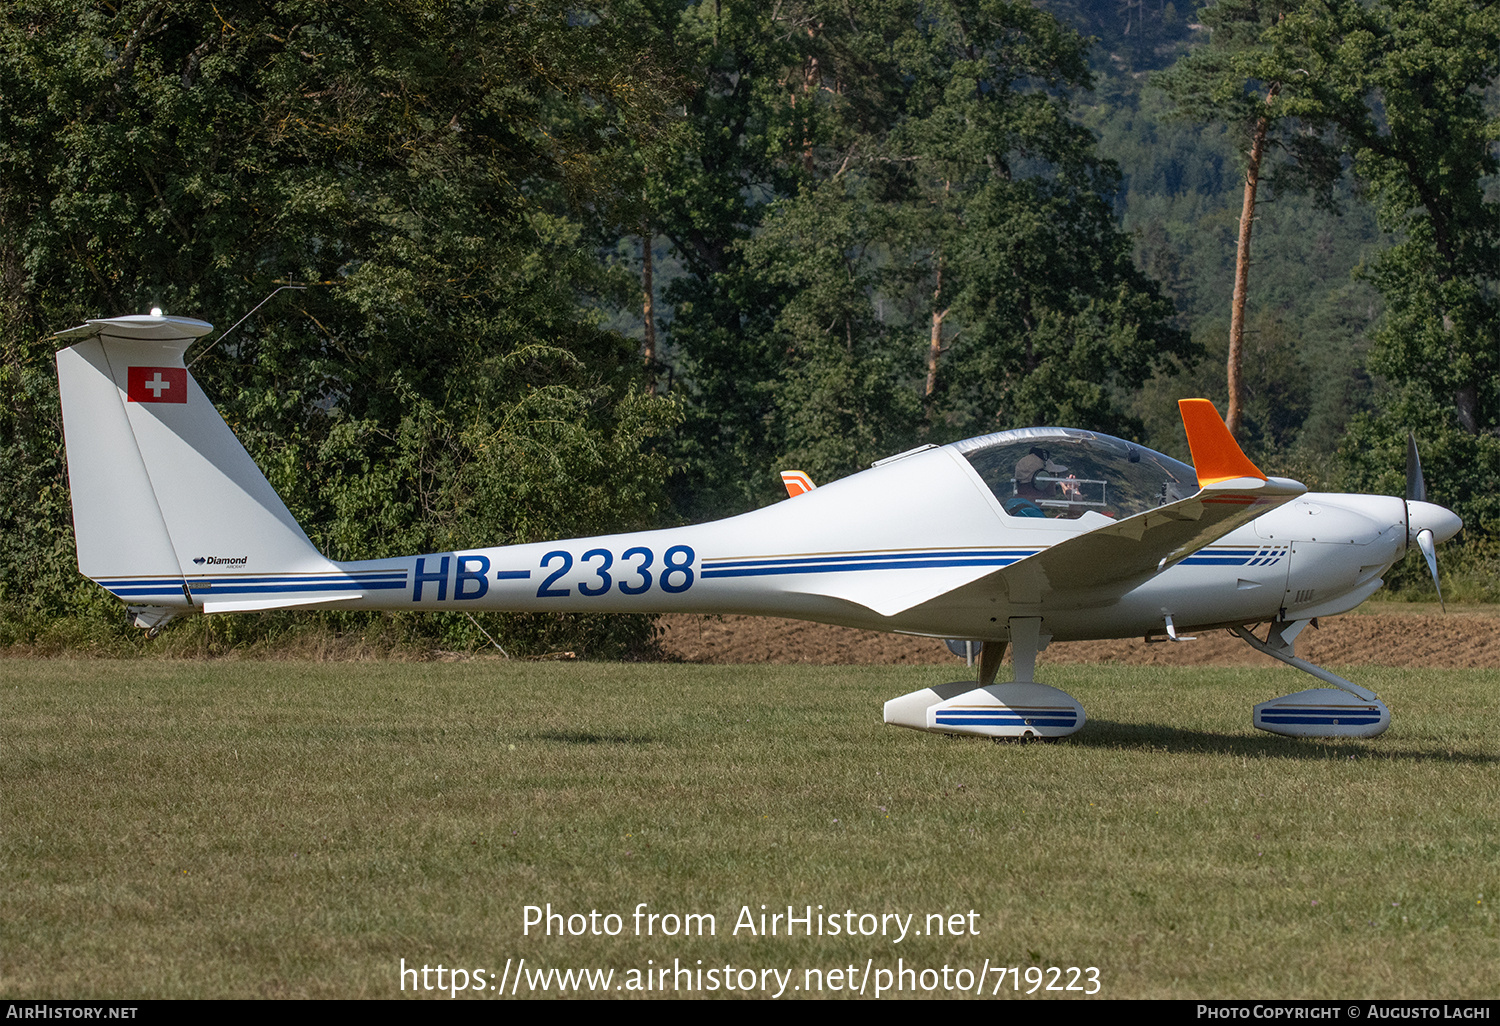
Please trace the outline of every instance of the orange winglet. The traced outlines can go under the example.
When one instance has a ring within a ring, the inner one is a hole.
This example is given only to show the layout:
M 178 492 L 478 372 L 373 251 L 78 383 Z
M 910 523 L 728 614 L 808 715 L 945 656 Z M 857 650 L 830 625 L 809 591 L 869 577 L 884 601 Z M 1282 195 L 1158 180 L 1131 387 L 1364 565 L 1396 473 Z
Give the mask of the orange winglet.
M 816 487 L 807 474 L 799 470 L 789 470 L 780 472 L 782 480 L 790 498 L 812 491 Z
M 1200 399 L 1179 399 L 1179 406 L 1200 487 L 1238 478 L 1254 478 L 1264 481 L 1267 477 L 1241 450 L 1211 401 Z

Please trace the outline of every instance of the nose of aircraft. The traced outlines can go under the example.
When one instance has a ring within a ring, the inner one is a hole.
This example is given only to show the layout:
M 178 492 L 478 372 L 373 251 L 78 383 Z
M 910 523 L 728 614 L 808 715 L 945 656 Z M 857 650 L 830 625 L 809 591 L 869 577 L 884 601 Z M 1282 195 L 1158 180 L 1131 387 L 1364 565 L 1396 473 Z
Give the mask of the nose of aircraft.
M 1408 518 L 1408 539 L 1415 543 L 1422 531 L 1430 531 L 1435 542 L 1442 543 L 1452 538 L 1463 526 L 1462 520 L 1454 513 L 1444 507 L 1424 501 L 1407 500 Z

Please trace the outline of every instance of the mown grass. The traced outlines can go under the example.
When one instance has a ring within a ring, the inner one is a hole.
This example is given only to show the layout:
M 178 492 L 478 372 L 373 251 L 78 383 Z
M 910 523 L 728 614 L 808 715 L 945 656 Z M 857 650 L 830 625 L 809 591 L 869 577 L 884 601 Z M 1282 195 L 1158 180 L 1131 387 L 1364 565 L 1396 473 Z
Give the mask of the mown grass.
M 905 731 L 880 724 L 883 700 L 955 675 L 940 668 L 723 667 L 479 662 L 437 664 L 0 660 L 0 994 L 10 997 L 399 996 L 398 961 L 500 972 L 509 957 L 540 965 L 646 968 L 647 960 L 782 969 L 882 966 L 1097 965 L 1107 997 L 1494 996 L 1500 949 L 1493 903 L 1500 895 L 1500 754 L 1495 743 L 1497 672 L 1354 669 L 1393 708 L 1393 728 L 1376 741 L 1304 742 L 1251 730 L 1250 705 L 1307 683 L 1291 671 L 1054 666 L 1042 677 L 1081 698 L 1092 720 L 1074 739 L 1051 745 L 1002 745 Z M 731 934 L 740 906 L 915 913 L 978 911 L 978 937 L 762 938 Z M 523 937 L 523 906 L 549 903 L 558 911 L 625 915 L 622 937 Z M 653 911 L 717 915 L 716 937 L 634 938 L 627 915 L 642 901 Z

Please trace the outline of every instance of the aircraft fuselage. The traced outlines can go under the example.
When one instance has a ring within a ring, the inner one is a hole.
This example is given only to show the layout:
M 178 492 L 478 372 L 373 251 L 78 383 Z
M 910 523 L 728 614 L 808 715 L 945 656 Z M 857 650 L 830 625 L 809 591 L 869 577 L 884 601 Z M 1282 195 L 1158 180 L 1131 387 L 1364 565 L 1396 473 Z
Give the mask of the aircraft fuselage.
M 191 606 L 211 612 L 285 605 L 290 594 L 304 607 L 446 611 L 689 612 L 797 617 L 852 627 L 981 640 L 1007 640 L 1011 616 L 1041 616 L 1053 640 L 1161 634 L 1168 614 L 1185 630 L 1281 618 L 1330 615 L 1355 607 L 1379 587 L 1382 573 L 1406 551 L 1405 504 L 1395 497 L 1311 493 L 1265 513 L 1177 563 L 1134 583 L 1089 589 L 1043 585 L 1035 596 L 1013 596 L 998 571 L 1105 521 L 1097 512 L 1070 520 L 1010 516 L 968 463 L 945 447 L 928 450 L 734 518 L 679 528 L 307 567 L 306 573 L 257 576 L 255 552 L 211 552 L 185 576 L 185 590 L 170 582 L 133 582 L 138 590 L 103 581 L 125 600 Z M 865 596 L 909 583 L 938 597 L 891 617 L 860 601 Z M 910 540 L 925 535 L 933 544 L 913 548 Z M 953 590 L 952 583 L 977 578 L 977 584 Z

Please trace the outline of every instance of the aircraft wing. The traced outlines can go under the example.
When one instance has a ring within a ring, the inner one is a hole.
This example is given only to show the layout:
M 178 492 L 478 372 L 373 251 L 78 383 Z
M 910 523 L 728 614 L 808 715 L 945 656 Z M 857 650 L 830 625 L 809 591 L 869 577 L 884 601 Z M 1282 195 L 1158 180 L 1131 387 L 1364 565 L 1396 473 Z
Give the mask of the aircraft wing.
M 1125 590 L 1169 567 L 1235 529 L 1307 492 L 1305 486 L 1293 480 L 1266 477 L 1240 450 L 1210 401 L 1195 399 L 1179 402 L 1201 489 L 1192 496 L 1068 538 L 999 570 L 941 595 L 946 601 L 957 591 L 991 588 L 1002 579 L 1013 601 L 1036 602 L 1044 593 L 1073 591 L 1081 594 L 1100 589 Z
M 1164 570 L 1228 533 L 1307 491 L 1299 482 L 1276 478 L 1237 478 L 1204 487 L 1193 496 L 1066 539 L 1000 572 L 1014 596 L 1021 593 L 1088 589 L 1139 580 Z

